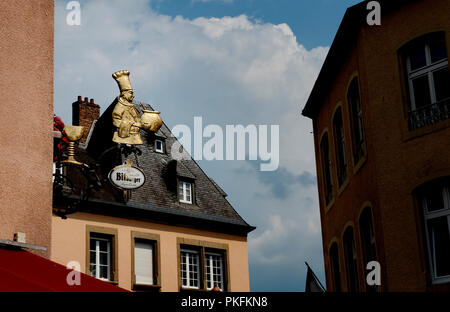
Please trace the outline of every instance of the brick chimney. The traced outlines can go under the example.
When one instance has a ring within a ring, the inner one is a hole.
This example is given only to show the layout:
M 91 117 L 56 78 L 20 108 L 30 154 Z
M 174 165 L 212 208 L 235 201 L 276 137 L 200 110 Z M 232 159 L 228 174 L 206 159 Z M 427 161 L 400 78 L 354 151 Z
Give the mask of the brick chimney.
M 100 115 L 100 106 L 94 103 L 94 98 L 89 100 L 86 96 L 82 101 L 82 96 L 78 96 L 77 101 L 72 104 L 72 124 L 76 126 L 84 126 L 84 132 L 83 136 L 80 140 L 80 142 L 85 142 L 89 133 L 93 121 L 99 119 Z

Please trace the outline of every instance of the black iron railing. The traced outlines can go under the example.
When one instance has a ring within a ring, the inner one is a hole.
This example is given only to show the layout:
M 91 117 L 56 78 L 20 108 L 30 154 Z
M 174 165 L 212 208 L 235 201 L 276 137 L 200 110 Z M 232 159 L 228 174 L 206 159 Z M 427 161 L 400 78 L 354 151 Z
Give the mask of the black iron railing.
M 450 118 L 450 98 L 446 99 L 441 101 L 433 104 L 421 107 L 413 111 L 409 112 L 408 122 L 410 131 L 437 123 Z

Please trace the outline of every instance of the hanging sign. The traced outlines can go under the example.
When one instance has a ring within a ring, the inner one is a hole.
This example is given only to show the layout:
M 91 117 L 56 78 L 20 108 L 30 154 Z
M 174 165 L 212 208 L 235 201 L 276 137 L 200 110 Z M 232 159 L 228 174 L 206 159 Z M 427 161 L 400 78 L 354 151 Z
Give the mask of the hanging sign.
M 126 164 L 122 165 L 116 167 L 111 170 L 108 176 L 111 183 L 116 187 L 121 189 L 130 190 L 136 189 L 140 187 L 145 183 L 146 179 L 144 172 L 140 168 L 133 166 L 131 162 L 128 161 Z

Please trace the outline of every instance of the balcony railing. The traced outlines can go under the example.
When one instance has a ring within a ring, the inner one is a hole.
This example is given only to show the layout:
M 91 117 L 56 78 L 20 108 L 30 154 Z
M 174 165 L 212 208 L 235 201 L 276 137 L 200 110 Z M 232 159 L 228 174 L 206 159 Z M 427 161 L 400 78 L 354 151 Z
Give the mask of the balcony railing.
M 408 122 L 409 126 L 409 130 L 414 130 L 434 124 L 450 118 L 450 98 L 448 98 L 439 102 L 419 108 L 413 111 L 409 112 Z

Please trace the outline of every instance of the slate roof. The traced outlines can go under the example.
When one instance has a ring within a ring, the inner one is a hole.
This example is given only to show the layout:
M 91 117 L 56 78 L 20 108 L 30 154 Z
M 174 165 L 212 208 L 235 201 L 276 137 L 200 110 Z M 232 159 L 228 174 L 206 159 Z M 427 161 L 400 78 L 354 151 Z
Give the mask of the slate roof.
M 227 194 L 212 180 L 208 177 L 195 161 L 189 155 L 187 160 L 176 160 L 171 157 L 171 150 L 174 143 L 178 142 L 164 122 L 156 134 L 149 133 L 141 129 L 140 133 L 144 144 L 137 146 L 142 153 L 141 155 L 130 154 L 127 158 L 143 170 L 146 176 L 146 183 L 138 189 L 132 191 L 129 198 L 124 198 L 124 192 L 114 187 L 107 179 L 107 175 L 112 168 L 125 162 L 125 158 L 121 153 L 116 143 L 112 142 L 112 137 L 115 129 L 112 125 L 112 111 L 117 101 L 117 97 L 95 124 L 88 141 L 77 148 L 76 159 L 92 166 L 93 162 L 100 164 L 99 176 L 102 181 L 102 187 L 98 190 L 94 190 L 88 199 L 92 203 L 100 203 L 117 206 L 115 211 L 138 210 L 142 213 L 151 212 L 159 217 L 163 215 L 193 219 L 220 223 L 224 226 L 238 226 L 240 234 L 246 234 L 256 228 L 249 225 L 234 209 L 226 199 Z M 180 203 L 177 197 L 178 185 L 177 179 L 193 182 L 193 204 Z M 154 139 L 164 140 L 165 153 L 159 153 L 154 150 Z M 132 101 L 136 108 L 142 110 L 141 102 Z M 145 104 L 148 108 L 152 109 L 150 105 Z

